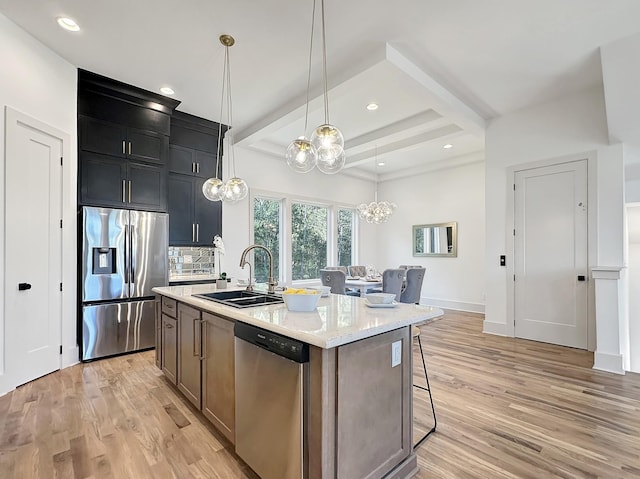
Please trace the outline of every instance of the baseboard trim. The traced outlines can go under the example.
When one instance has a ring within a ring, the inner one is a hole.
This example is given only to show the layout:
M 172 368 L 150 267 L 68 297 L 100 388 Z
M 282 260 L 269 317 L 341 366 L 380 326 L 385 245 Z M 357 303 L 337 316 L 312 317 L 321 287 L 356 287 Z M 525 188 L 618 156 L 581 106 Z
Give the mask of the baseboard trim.
M 617 374 L 624 375 L 625 373 L 623 356 L 619 354 L 604 353 L 596 351 L 594 354 L 594 362 L 593 369 L 604 371 Z
M 502 323 L 492 322 L 484 319 L 483 324 L 483 333 L 492 334 L 502 336 L 508 336 L 506 330 L 506 324 Z
M 484 314 L 485 310 L 485 304 L 463 302 L 459 301 L 438 299 L 437 298 L 421 297 L 420 304 L 438 307 L 446 309 Z
M 61 368 L 61 370 L 79 363 L 79 346 L 74 346 L 69 348 L 63 348 L 63 354 Z

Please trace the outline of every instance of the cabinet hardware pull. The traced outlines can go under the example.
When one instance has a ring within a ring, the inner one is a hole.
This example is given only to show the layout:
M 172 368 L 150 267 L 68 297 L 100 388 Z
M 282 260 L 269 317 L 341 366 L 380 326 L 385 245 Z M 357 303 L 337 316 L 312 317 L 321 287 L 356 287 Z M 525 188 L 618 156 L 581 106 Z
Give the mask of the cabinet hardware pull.
M 175 327 L 173 325 L 169 323 L 165 323 L 165 325 L 167 329 L 171 329 Z
M 195 224 L 192 223 L 192 242 L 195 242 Z
M 195 173 L 196 171 L 196 163 L 192 162 L 192 173 Z
M 195 241 L 198 242 L 199 242 L 199 224 L 196 224 L 196 237 Z
M 122 140 L 122 153 L 124 156 L 125 152 L 125 140 Z
M 201 332 L 201 339 L 200 350 L 201 348 L 200 359 L 201 361 L 206 359 L 206 335 L 207 331 L 206 326 L 206 320 L 202 319 L 200 320 Z
M 196 173 L 199 173 L 200 171 L 200 164 L 198 163 L 196 163 Z
M 125 203 L 126 203 L 126 180 L 123 179 L 122 182 L 122 202 Z
M 131 180 L 129 180 L 128 185 L 129 186 L 128 197 L 129 203 L 131 203 L 132 193 L 132 184 Z
M 129 141 L 128 144 L 128 154 L 130 155 L 132 154 L 132 150 L 131 141 Z
M 198 327 L 200 320 L 198 319 L 194 319 L 192 323 L 193 329 L 193 356 L 200 356 L 200 352 L 196 350 L 196 346 L 197 342 L 196 337 L 197 339 L 196 332 L 197 332 L 196 327 L 196 323 L 198 323 Z M 198 328 L 199 331 L 199 327 Z

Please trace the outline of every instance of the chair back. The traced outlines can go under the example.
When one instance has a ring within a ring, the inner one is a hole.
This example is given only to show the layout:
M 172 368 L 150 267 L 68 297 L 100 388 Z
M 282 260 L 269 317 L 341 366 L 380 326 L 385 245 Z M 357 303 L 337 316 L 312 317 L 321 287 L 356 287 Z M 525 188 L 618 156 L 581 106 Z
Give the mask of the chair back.
M 385 293 L 391 293 L 396 295 L 395 301 L 400 301 L 401 298 L 401 294 L 405 271 L 401 269 L 387 269 L 383 271 L 382 278 L 383 285 L 382 290 Z
M 337 270 L 341 271 L 346 275 L 344 276 L 348 275 L 347 267 L 345 266 L 327 266 L 323 269 L 328 270 Z
M 426 268 L 411 268 L 406 270 L 406 285 L 400 296 L 400 302 L 405 303 L 411 303 L 418 304 L 420 300 L 421 291 L 424 278 L 426 272 Z
M 353 277 L 366 277 L 367 273 L 367 269 L 366 266 L 355 266 L 351 265 L 353 266 L 349 266 L 349 275 Z
M 327 286 L 331 287 L 330 292 L 334 294 L 339 294 L 346 295 L 345 282 L 346 276 L 344 272 L 338 269 L 330 269 L 326 268 L 320 270 L 320 275 L 321 281 L 323 286 Z

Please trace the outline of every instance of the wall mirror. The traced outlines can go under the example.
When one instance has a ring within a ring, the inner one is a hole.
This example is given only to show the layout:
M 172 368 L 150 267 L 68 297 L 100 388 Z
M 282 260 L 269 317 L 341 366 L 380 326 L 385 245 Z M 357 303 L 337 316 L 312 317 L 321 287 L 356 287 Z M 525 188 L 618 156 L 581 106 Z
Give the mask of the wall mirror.
M 457 222 L 450 222 L 448 223 L 432 224 L 414 225 L 412 233 L 413 241 L 413 256 L 426 256 L 457 257 Z

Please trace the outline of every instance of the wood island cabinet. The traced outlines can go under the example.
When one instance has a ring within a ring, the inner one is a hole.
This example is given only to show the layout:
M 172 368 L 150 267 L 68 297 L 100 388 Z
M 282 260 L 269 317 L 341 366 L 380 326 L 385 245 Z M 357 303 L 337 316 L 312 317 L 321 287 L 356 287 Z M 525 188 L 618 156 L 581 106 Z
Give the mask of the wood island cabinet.
M 166 297 L 160 297 L 160 305 L 156 310 L 156 321 L 160 323 L 161 330 L 159 335 L 156 335 L 156 352 L 156 356 L 160 361 L 160 367 L 169 381 L 173 384 L 177 384 L 177 361 L 178 339 L 177 316 L 177 301 Z
M 202 352 L 201 335 L 201 312 L 198 310 L 182 303 L 178 303 L 178 365 L 177 382 L 178 388 L 199 410 L 201 406 L 201 356 Z
M 234 321 L 203 312 L 203 333 L 202 392 L 202 412 L 231 442 L 235 444 L 235 385 L 234 330 Z
M 170 298 L 161 296 L 156 310 L 161 324 L 160 334 L 156 336 L 157 359 L 160 358 L 161 368 L 168 380 L 178 388 L 230 442 L 235 443 L 235 384 L 234 321 L 229 319 L 198 310 Z

